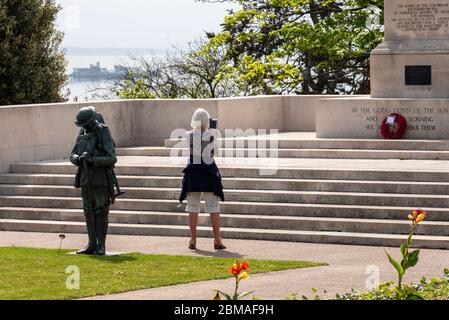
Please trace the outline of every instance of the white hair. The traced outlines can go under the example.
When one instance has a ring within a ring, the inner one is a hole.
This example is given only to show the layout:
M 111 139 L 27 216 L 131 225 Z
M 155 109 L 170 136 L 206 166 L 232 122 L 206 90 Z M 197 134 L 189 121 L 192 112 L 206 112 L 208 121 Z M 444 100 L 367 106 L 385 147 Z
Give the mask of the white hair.
M 210 122 L 210 115 L 205 109 L 199 108 L 194 113 L 192 117 L 191 123 L 191 127 L 195 129 L 208 130 L 210 125 L 209 120 Z

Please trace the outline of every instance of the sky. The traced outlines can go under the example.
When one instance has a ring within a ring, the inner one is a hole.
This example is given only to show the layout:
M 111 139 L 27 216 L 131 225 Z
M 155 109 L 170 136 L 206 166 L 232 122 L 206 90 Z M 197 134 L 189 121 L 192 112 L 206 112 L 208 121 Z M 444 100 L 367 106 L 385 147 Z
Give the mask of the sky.
M 193 0 L 56 0 L 62 7 L 57 23 L 59 27 L 65 34 L 63 47 L 76 47 L 99 48 L 105 47 L 167 49 L 173 45 L 184 48 L 187 42 L 201 37 L 205 31 L 219 31 L 227 9 L 238 8 L 234 3 L 204 3 Z

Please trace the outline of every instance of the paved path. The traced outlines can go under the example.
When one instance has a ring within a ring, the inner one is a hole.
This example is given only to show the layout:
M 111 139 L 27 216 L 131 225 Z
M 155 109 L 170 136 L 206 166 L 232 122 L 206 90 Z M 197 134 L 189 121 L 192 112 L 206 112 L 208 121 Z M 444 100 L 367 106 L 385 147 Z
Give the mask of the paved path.
M 108 249 L 112 251 L 137 252 L 152 254 L 159 254 L 251 258 L 282 260 L 290 259 L 323 262 L 327 262 L 330 266 L 285 271 L 258 275 L 254 275 L 242 285 L 242 290 L 256 290 L 255 296 L 264 299 L 280 299 L 292 293 L 313 297 L 312 288 L 319 289 L 323 298 L 333 297 L 337 293 L 349 292 L 352 288 L 359 290 L 366 290 L 366 281 L 372 272 L 378 270 L 381 282 L 394 280 L 396 276 L 394 269 L 389 265 L 385 257 L 384 248 L 355 246 L 259 241 L 235 240 L 225 240 L 228 250 L 221 252 L 213 251 L 211 239 L 198 239 L 198 252 L 191 252 L 186 249 L 188 239 L 173 237 L 149 237 L 110 235 L 108 239 Z M 207 281 L 154 289 L 143 290 L 107 296 L 94 297 L 97 299 L 170 299 L 185 300 L 210 299 L 213 295 L 212 289 L 220 289 L 230 291 L 233 284 L 231 280 Z M 444 268 L 449 267 L 449 251 L 439 250 L 422 250 L 421 260 L 416 268 L 407 273 L 405 281 L 419 281 L 422 276 L 441 276 Z M 0 246 L 12 246 L 54 248 L 59 246 L 58 234 L 7 232 L 0 232 Z M 84 245 L 85 235 L 68 234 L 63 244 L 63 248 L 78 248 Z M 388 248 L 388 251 L 398 258 L 398 248 Z M 327 294 L 322 294 L 323 290 L 327 290 Z

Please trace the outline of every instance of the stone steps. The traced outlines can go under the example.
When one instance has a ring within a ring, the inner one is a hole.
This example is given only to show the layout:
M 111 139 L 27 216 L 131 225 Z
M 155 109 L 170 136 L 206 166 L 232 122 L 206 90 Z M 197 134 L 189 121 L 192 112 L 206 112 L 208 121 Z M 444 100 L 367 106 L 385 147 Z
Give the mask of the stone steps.
M 367 219 L 388 219 L 403 220 L 416 207 L 380 206 L 371 206 L 351 205 L 288 203 L 227 201 L 221 204 L 222 213 L 227 214 L 261 215 L 276 216 L 317 217 L 342 218 Z M 56 209 L 60 208 L 73 209 L 77 209 L 82 208 L 82 200 L 78 197 L 32 196 L 16 196 L 0 196 L 0 207 L 10 207 L 25 208 L 29 207 L 38 208 L 51 208 Z M 184 212 L 185 202 L 182 207 L 178 207 L 180 202 L 176 200 L 148 199 L 133 199 L 119 198 L 112 208 L 115 210 L 159 212 Z M 423 207 L 429 214 L 427 220 L 432 221 L 449 221 L 449 208 L 429 208 Z
M 237 202 L 265 202 L 319 204 L 362 205 L 372 205 L 385 206 L 391 204 L 404 207 L 426 207 L 430 208 L 435 207 L 449 207 L 449 195 L 398 194 L 368 193 L 332 192 L 300 191 L 274 190 L 234 190 L 230 189 L 225 191 L 227 200 Z M 79 197 L 81 191 L 68 186 L 43 186 L 35 185 L 31 186 L 23 185 L 0 185 L 0 195 L 30 196 Z M 180 188 L 154 188 L 126 187 L 122 190 L 126 192 L 122 199 L 151 199 L 174 200 L 179 199 L 180 192 Z
M 423 163 L 423 167 L 418 170 L 397 170 L 393 169 L 389 170 L 373 169 L 348 169 L 330 168 L 326 169 L 318 168 L 293 168 L 280 167 L 275 174 L 271 175 L 270 178 L 279 179 L 312 179 L 335 180 L 353 180 L 394 181 L 425 182 L 449 182 L 449 172 L 435 171 L 430 170 Z M 184 165 L 171 165 L 168 161 L 165 166 L 155 165 L 117 165 L 116 170 L 117 175 L 148 176 L 181 176 Z M 76 174 L 76 168 L 67 162 L 53 163 L 40 162 L 42 163 L 28 163 L 11 165 L 11 173 L 44 174 Z M 234 166 L 220 167 L 220 171 L 223 177 L 261 178 L 261 168 L 272 169 L 268 166 L 266 167 L 256 166 L 240 167 L 236 165 Z M 151 163 L 151 157 L 148 157 L 148 163 Z
M 335 232 L 327 231 L 311 231 L 285 230 L 230 228 L 225 227 L 221 229 L 224 238 L 299 242 L 344 244 L 348 245 L 353 244 L 379 246 L 386 246 L 397 247 L 402 242 L 406 241 L 406 235 L 368 233 Z M 85 233 L 85 227 L 83 222 L 39 220 L 26 220 L 2 219 L 0 223 L 0 231 L 9 231 L 46 232 L 57 233 Z M 136 224 L 127 224 L 111 223 L 109 229 L 109 234 L 115 234 L 157 236 L 175 236 L 188 237 L 188 226 L 166 225 Z M 443 236 L 432 236 L 416 235 L 414 239 L 414 245 L 417 247 L 433 249 L 449 249 L 449 237 Z M 210 227 L 198 226 L 198 237 L 212 237 Z
M 231 228 L 235 226 L 246 229 L 265 229 L 311 231 L 352 232 L 396 234 L 407 234 L 409 230 L 409 222 L 402 220 L 364 219 L 337 218 L 299 217 L 231 214 L 222 214 L 222 226 Z M 83 210 L 73 209 L 26 208 L 8 207 L 0 207 L 0 219 L 29 220 L 38 220 L 84 222 Z M 109 218 L 111 223 L 130 224 L 147 224 L 156 225 L 160 224 L 173 225 L 188 225 L 188 216 L 182 212 L 161 212 L 118 210 L 111 210 Z M 425 221 L 416 233 L 422 235 L 429 235 L 438 234 L 442 236 L 449 236 L 449 222 L 438 222 Z M 200 214 L 199 221 L 199 226 L 210 226 L 210 220 L 207 214 Z
M 300 139 L 293 137 L 289 137 L 282 133 L 279 135 L 278 146 L 281 149 L 348 149 L 352 150 L 356 149 L 375 150 L 411 150 L 416 151 L 420 150 L 437 151 L 449 151 L 449 140 L 393 140 L 353 139 L 324 139 L 308 138 Z M 249 137 L 243 137 L 218 139 L 218 143 L 221 148 L 244 148 L 260 146 L 265 144 L 269 146 L 271 141 L 263 136 L 258 139 L 251 136 Z M 164 143 L 164 147 L 171 148 L 175 147 L 179 148 L 187 146 L 184 139 L 166 139 Z
M 214 155 L 217 157 L 242 157 L 267 158 L 271 157 L 290 158 L 314 158 L 337 159 L 401 159 L 444 160 L 449 160 L 449 151 L 406 150 L 387 150 L 353 149 L 279 149 L 273 150 L 262 148 L 219 148 Z M 122 156 L 174 156 L 179 157 L 188 155 L 188 149 L 183 148 L 141 147 L 136 147 L 132 148 L 117 148 L 117 155 Z
M 330 180 L 308 179 L 281 179 L 259 178 L 237 178 L 225 177 L 222 181 L 225 189 L 270 190 L 312 191 L 333 192 L 350 192 L 373 193 L 427 194 L 438 195 L 449 195 L 449 182 L 427 182 L 393 181 L 373 181 L 351 180 Z M 36 174 L 24 173 L 22 174 L 0 174 L 0 184 L 19 185 L 48 185 L 73 186 L 75 176 L 66 174 Z M 182 180 L 182 176 L 118 176 L 121 187 L 142 187 L 165 188 L 179 188 Z
M 449 141 L 318 139 L 305 135 L 302 139 L 290 134 L 281 134 L 279 145 L 279 159 L 263 158 L 261 154 L 249 159 L 235 154 L 231 160 L 217 157 L 216 161 L 222 174 L 226 200 L 221 206 L 222 214 L 223 237 L 230 238 L 390 246 L 396 246 L 405 239 L 409 228 L 408 214 L 419 207 L 430 213 L 418 230 L 416 246 L 426 248 L 449 248 L 449 165 Z M 168 139 L 165 147 L 139 147 L 117 148 L 119 158 L 116 171 L 125 194 L 111 207 L 111 234 L 188 236 L 188 216 L 178 202 L 183 170 L 187 157 L 167 157 L 175 146 L 182 152 L 182 141 Z M 75 169 L 66 159 L 11 165 L 11 173 L 0 175 L 0 230 L 51 232 L 85 232 L 80 191 L 73 188 Z M 255 146 L 252 140 L 239 145 L 242 139 L 226 139 L 230 145 L 221 150 L 252 152 Z M 201 214 L 199 221 L 199 236 L 211 236 L 210 223 L 207 215 Z M 269 176 L 265 170 L 278 169 Z

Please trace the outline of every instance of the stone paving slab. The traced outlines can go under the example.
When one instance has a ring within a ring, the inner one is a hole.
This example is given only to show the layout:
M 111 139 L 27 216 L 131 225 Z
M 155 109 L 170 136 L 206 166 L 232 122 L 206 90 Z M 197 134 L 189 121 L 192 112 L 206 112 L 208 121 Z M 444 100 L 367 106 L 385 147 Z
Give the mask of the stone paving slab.
M 177 237 L 151 237 L 110 235 L 108 239 L 108 250 L 126 252 L 139 252 L 147 254 L 159 254 L 220 257 L 251 258 L 281 260 L 300 260 L 326 262 L 330 266 L 291 270 L 255 275 L 241 285 L 243 291 L 256 291 L 254 296 L 263 299 L 281 299 L 290 294 L 306 295 L 313 298 L 312 288 L 318 289 L 322 298 L 331 298 L 337 293 L 349 292 L 352 288 L 365 291 L 367 280 L 371 279 L 374 272 L 378 271 L 381 283 L 396 279 L 396 273 L 385 257 L 384 248 L 375 247 L 262 241 L 232 240 L 225 240 L 228 249 L 224 251 L 214 251 L 212 239 L 198 239 L 198 251 L 194 252 L 187 250 L 188 239 Z M 160 288 L 142 290 L 105 296 L 94 297 L 88 299 L 145 299 L 206 300 L 212 298 L 214 289 L 231 291 L 233 284 L 231 279 L 206 281 Z M 449 267 L 449 250 L 422 250 L 418 266 L 407 273 L 404 282 L 419 281 L 422 276 L 431 277 L 441 277 L 444 268 Z M 43 233 L 0 232 L 0 247 L 13 246 L 47 248 L 59 248 L 59 234 Z M 85 244 L 86 235 L 68 234 L 63 243 L 63 248 L 71 249 L 80 248 Z M 386 248 L 394 257 L 399 258 L 399 248 Z M 323 295 L 323 289 L 328 292 Z
M 228 159 L 217 158 L 216 162 L 219 167 L 226 168 L 232 168 L 236 167 L 247 168 L 271 167 L 286 168 L 308 169 L 327 170 L 325 169 L 340 170 L 352 170 L 356 171 L 361 170 L 402 171 L 427 172 L 449 172 L 449 165 L 447 160 L 411 160 L 389 159 L 338 159 L 334 159 L 286 158 L 271 159 L 261 158 L 226 158 Z M 161 167 L 172 166 L 184 167 L 186 159 L 182 158 L 152 157 L 142 156 L 119 156 L 117 166 L 157 166 Z M 72 165 L 66 160 L 53 160 L 51 161 L 45 161 L 26 163 L 32 165 L 40 164 L 57 166 L 62 165 Z

